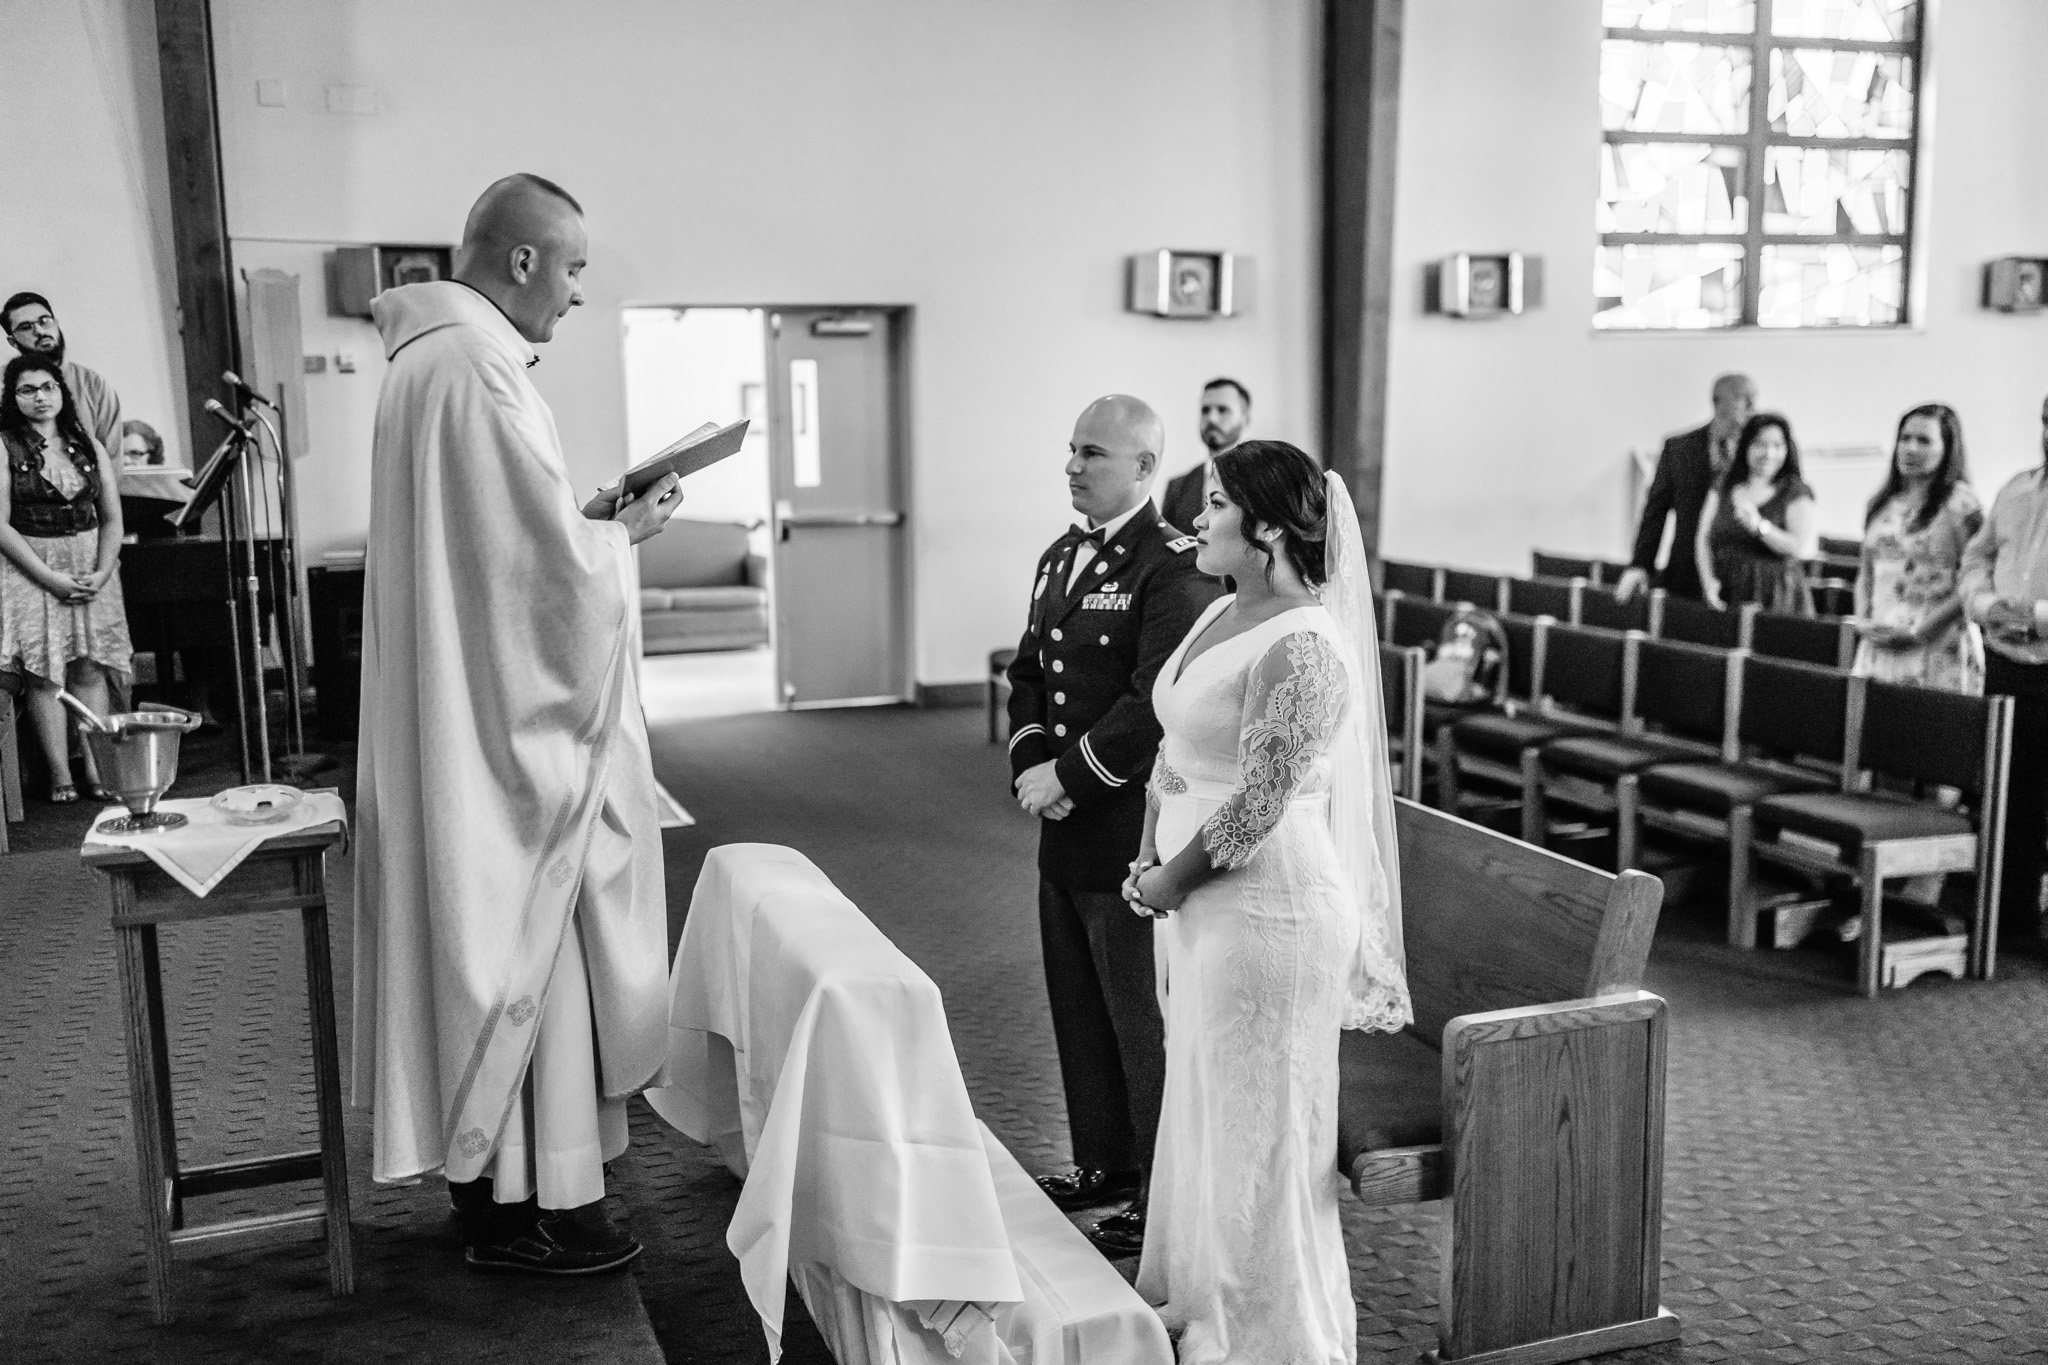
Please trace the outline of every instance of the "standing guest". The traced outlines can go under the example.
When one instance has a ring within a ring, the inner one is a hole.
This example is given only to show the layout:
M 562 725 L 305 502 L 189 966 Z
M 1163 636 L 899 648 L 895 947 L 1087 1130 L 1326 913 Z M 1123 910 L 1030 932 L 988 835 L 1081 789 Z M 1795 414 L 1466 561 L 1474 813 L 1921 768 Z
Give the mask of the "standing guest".
M 1696 566 L 1705 601 L 1719 609 L 1754 602 L 1769 612 L 1810 617 L 1816 614 L 1803 563 L 1818 552 L 1818 535 L 1814 525 L 1812 492 L 1802 480 L 1797 447 L 1786 418 L 1776 414 L 1757 414 L 1744 424 L 1731 462 L 1718 487 L 1707 496 L 1696 537 Z
M 1657 585 L 1672 595 L 1700 600 L 1705 596 L 1692 549 L 1706 502 L 1733 459 L 1738 436 L 1754 410 L 1757 395 L 1754 383 L 1745 374 L 1731 373 L 1718 376 L 1711 389 L 1713 416 L 1706 425 L 1666 440 L 1644 505 L 1631 562 L 1615 589 L 1624 601 L 1649 586 L 1668 519 L 1674 522 L 1671 553 Z
M 1965 453 L 1959 416 L 1945 404 L 1925 404 L 1906 412 L 1899 424 L 1888 478 L 1868 506 L 1856 600 L 1860 641 L 1854 667 L 1858 674 L 1971 694 L 1981 690 L 1981 665 L 1967 648 L 1960 580 L 1963 551 L 1984 522 L 1981 503 L 1966 481 Z
M 2014 716 L 2004 837 L 1999 939 L 2004 944 L 2040 945 L 2041 880 L 2048 853 L 2044 851 L 2044 823 L 2048 823 L 2048 465 L 2018 473 L 2000 491 L 1981 530 L 1969 543 L 1963 558 L 1962 592 L 1969 618 L 1982 626 L 1987 641 L 1985 691 L 2014 698 Z M 2041 412 L 2042 452 L 2048 458 L 2048 401 Z
M 1143 1245 L 1145 1176 L 1154 1147 L 1163 1082 L 1164 1044 L 1154 971 L 1152 927 L 1128 912 L 1120 893 L 1146 822 L 1145 786 L 1161 735 L 1151 699 L 1157 673 L 1218 589 L 1194 566 L 1193 543 L 1157 515 L 1148 496 L 1165 440 L 1155 411 L 1136 398 L 1113 394 L 1088 405 L 1074 427 L 1065 470 L 1073 507 L 1086 520 L 1055 542 L 1039 560 L 1027 623 L 1009 674 L 1013 789 L 1022 810 L 1041 820 L 1038 902 L 1047 987 L 1067 1104 L 1074 1169 L 1038 1182 L 1057 1205 L 1073 1211 L 1135 1197 L 1134 1205 L 1096 1225 L 1097 1243 L 1111 1254 L 1135 1255 Z
M 386 1183 L 443 1173 L 476 1269 L 572 1275 L 621 1268 L 641 1250 L 603 1215 L 604 1165 L 627 1147 L 626 1098 L 650 1083 L 667 1054 L 666 908 L 655 787 L 633 665 L 633 546 L 658 533 L 675 506 L 673 475 L 633 498 L 616 485 L 578 509 L 551 414 L 526 373 L 561 317 L 579 304 L 588 244 L 580 206 L 556 184 L 518 174 L 492 184 L 469 212 L 452 279 L 393 288 L 372 302 L 388 360 L 374 432 L 363 629 L 356 891 L 355 1100 L 374 1107 L 374 1177 Z
M 1248 424 L 1251 398 L 1247 387 L 1235 379 L 1220 376 L 1204 386 L 1200 411 L 1200 434 L 1206 453 L 1202 461 L 1169 482 L 1160 509 L 1165 520 L 1184 534 L 1192 534 L 1194 521 L 1203 511 L 1206 473 L 1213 458 L 1241 443 Z
M 161 435 L 149 424 L 138 419 L 129 419 L 121 423 L 121 464 L 124 469 L 165 465 L 165 448 Z
M 107 452 L 83 427 L 60 364 L 41 355 L 26 352 L 7 364 L 0 389 L 0 445 L 4 445 L 8 476 L 0 486 L 0 670 L 27 675 L 29 711 L 51 774 L 50 801 L 62 804 L 78 800 L 70 766 L 66 714 L 57 690 L 63 685 L 98 714 L 108 714 L 111 683 L 130 670 L 132 656 L 118 567 L 123 528 L 116 474 Z M 85 755 L 87 793 L 95 800 L 108 800 L 88 750 Z
M 120 450 L 122 421 L 119 395 L 101 375 L 67 358 L 64 335 L 47 300 L 39 294 L 24 291 L 11 296 L 0 308 L 0 328 L 4 328 L 13 347 L 23 355 L 38 354 L 60 365 L 80 419 L 87 432 L 108 452 Z

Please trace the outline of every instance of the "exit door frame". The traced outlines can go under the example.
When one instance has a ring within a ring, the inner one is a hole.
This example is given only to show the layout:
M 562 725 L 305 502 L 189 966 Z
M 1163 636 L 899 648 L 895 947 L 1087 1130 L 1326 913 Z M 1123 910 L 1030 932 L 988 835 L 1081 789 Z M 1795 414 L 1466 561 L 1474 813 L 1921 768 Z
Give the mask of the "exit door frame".
M 787 699 L 779 625 L 776 629 L 776 705 L 781 710 L 826 710 L 916 703 L 920 628 L 914 606 L 917 599 L 915 539 L 917 530 L 911 411 L 913 388 L 911 360 L 914 311 L 913 304 L 787 302 L 780 304 L 705 304 L 689 306 L 760 308 L 763 312 L 764 373 L 772 356 L 777 314 L 793 311 L 882 313 L 887 323 L 892 418 L 889 445 L 897 479 L 903 533 L 898 542 L 899 565 L 897 599 L 892 607 L 902 625 L 901 693 L 862 698 L 797 703 Z M 785 408 L 770 402 L 766 413 L 771 426 L 789 421 Z M 775 502 L 774 471 L 771 464 L 770 513 Z M 780 525 L 771 522 L 778 544 Z

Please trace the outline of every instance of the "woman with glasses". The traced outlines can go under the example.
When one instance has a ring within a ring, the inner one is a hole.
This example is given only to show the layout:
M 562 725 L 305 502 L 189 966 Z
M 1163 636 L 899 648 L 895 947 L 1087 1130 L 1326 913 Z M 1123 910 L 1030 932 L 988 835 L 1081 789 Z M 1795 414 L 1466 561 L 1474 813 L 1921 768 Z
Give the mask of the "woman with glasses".
M 65 711 L 56 694 L 60 683 L 100 714 L 108 712 L 110 674 L 129 672 L 132 652 L 117 569 L 123 531 L 116 472 L 108 452 L 85 430 L 59 365 L 40 354 L 22 354 L 8 364 L 0 384 L 0 446 L 4 446 L 7 472 L 0 484 L 0 674 L 13 674 L 26 680 L 29 712 L 51 772 L 50 801 L 64 804 L 78 799 L 70 765 Z M 109 799 L 86 753 L 86 792 L 95 800 Z
M 1712 607 L 1732 609 L 1753 601 L 1769 612 L 1810 617 L 1816 614 L 1803 563 L 1818 553 L 1813 494 L 1801 477 L 1798 448 L 1786 418 L 1771 412 L 1750 417 L 1737 439 L 1735 457 L 1702 509 L 1695 555 L 1706 600 Z

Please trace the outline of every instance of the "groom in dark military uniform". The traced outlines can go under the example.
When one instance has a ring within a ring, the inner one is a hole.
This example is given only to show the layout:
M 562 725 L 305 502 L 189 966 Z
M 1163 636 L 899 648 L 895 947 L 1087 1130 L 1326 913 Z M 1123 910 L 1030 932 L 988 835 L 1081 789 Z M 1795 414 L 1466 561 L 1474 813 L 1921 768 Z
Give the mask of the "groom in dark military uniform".
M 1163 425 L 1150 407 L 1135 398 L 1113 394 L 1091 404 L 1076 422 L 1066 466 L 1072 505 L 1085 519 L 1040 557 L 1025 631 L 1009 673 L 1013 788 L 1022 810 L 1041 819 L 1039 907 L 1047 986 L 1067 1103 L 1075 1170 L 1039 1181 L 1058 1206 L 1077 1210 L 1135 1197 L 1132 1206 L 1096 1225 L 1096 1244 L 1114 1256 L 1139 1252 L 1144 1232 L 1144 1173 L 1150 1166 L 1163 1088 L 1163 1027 L 1156 996 L 1150 921 L 1134 914 L 1119 893 L 1142 839 L 1146 785 L 1161 734 L 1150 696 L 1158 672 L 1219 589 L 1194 565 L 1193 542 L 1160 518 L 1149 497 L 1164 445 Z

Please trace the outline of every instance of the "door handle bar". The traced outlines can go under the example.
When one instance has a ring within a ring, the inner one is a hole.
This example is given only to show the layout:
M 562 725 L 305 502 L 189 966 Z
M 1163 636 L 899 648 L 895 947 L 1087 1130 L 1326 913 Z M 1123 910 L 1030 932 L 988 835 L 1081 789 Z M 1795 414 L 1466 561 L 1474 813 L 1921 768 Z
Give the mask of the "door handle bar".
M 902 525 L 905 518 L 901 511 L 873 513 L 806 513 L 786 515 L 780 518 L 782 527 L 894 527 Z

